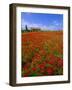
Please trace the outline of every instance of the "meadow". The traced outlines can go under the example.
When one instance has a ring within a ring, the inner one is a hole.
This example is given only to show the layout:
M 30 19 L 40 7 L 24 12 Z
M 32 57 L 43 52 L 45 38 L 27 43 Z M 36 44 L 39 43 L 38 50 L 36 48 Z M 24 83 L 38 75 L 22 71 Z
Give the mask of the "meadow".
M 21 72 L 22 77 L 40 76 L 46 76 L 59 75 L 63 75 L 63 31 L 49 31 L 45 32 L 22 32 L 21 38 L 22 40 L 21 53 L 22 51 L 22 72 L 21 70 L 22 74 Z

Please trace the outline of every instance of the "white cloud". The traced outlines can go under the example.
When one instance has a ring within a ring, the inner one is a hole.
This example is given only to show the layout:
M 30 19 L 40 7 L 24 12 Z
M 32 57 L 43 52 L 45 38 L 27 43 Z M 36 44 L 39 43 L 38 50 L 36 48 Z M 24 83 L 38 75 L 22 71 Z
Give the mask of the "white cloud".
M 24 29 L 25 29 L 25 25 L 29 25 L 30 24 L 23 19 L 21 22 L 21 28 Z
M 33 27 L 42 29 L 43 30 L 48 30 L 48 27 L 44 25 L 40 24 L 33 23 L 29 23 L 24 20 L 22 20 L 21 24 L 21 28 L 24 29 L 25 29 L 25 25 L 27 25 L 29 29 Z
M 54 25 L 50 25 L 49 27 L 48 25 L 48 30 L 55 30 L 56 29 Z
M 44 30 L 48 30 L 48 27 L 44 25 L 42 25 L 41 29 Z
M 34 27 L 35 28 L 40 28 L 42 30 L 58 30 L 58 26 L 59 27 L 62 25 L 57 21 L 52 22 L 52 24 L 47 26 L 47 25 L 38 24 L 34 23 L 30 23 L 26 21 L 23 19 L 21 24 L 21 28 L 24 29 L 25 29 L 25 25 L 27 25 L 29 30 L 30 28 Z
M 52 23 L 56 26 L 61 26 L 61 23 L 57 21 L 55 21 Z
M 57 26 L 59 25 L 59 22 L 55 21 L 52 23 Z

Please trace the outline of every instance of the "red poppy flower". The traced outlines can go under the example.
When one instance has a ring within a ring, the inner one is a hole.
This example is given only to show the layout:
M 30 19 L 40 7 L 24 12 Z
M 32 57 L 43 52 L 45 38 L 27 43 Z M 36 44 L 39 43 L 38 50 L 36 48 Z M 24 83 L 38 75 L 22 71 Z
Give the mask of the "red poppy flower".
M 63 67 L 63 61 L 64 60 L 60 59 L 58 61 L 58 67 Z
M 34 67 L 31 69 L 34 71 L 36 71 L 36 68 Z
M 45 64 L 40 64 L 39 67 L 40 69 L 44 69 L 45 68 Z
M 62 56 L 63 52 L 63 32 L 28 32 L 30 33 L 25 32 L 25 33 L 20 34 L 22 35 L 21 41 L 22 39 L 22 53 L 23 59 L 22 57 L 23 62 L 25 59 L 25 63 L 26 64 L 22 65 L 22 72 L 25 72 L 22 74 L 26 74 L 21 76 L 27 76 L 32 75 L 32 72 L 36 71 L 36 74 L 39 75 L 56 75 L 55 72 L 56 69 L 57 71 L 57 68 L 63 68 L 63 60 L 60 58 L 54 55 L 54 51 L 57 50 Z M 47 46 L 49 47 L 46 47 Z M 42 57 L 43 56 L 45 57 Z
M 54 71 L 52 67 L 47 68 L 47 71 L 45 71 L 49 74 L 47 75 L 53 75 Z
M 24 73 L 24 77 L 27 77 L 29 75 L 25 74 Z

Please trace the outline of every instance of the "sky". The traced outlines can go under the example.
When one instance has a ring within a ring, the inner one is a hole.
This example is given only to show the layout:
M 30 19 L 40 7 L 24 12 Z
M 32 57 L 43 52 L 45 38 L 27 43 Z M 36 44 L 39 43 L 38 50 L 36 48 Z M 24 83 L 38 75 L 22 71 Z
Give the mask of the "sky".
M 48 14 L 44 13 L 33 13 L 25 12 L 21 12 L 21 28 L 24 29 L 25 29 L 25 26 L 26 24 L 29 29 L 32 27 L 36 28 L 40 28 L 42 30 L 63 30 L 63 14 L 50 14 L 46 13 Z

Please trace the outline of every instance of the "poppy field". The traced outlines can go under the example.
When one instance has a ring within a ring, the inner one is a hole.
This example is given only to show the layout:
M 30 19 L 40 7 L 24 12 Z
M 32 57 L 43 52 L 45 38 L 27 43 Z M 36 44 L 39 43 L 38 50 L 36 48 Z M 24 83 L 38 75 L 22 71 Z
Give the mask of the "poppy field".
M 21 37 L 22 37 L 21 40 L 22 44 L 21 45 L 21 49 L 22 57 L 21 55 L 22 59 L 21 58 L 22 65 L 21 76 L 24 77 L 44 76 L 60 75 L 63 75 L 63 31 L 48 31 L 46 32 L 22 32 Z

